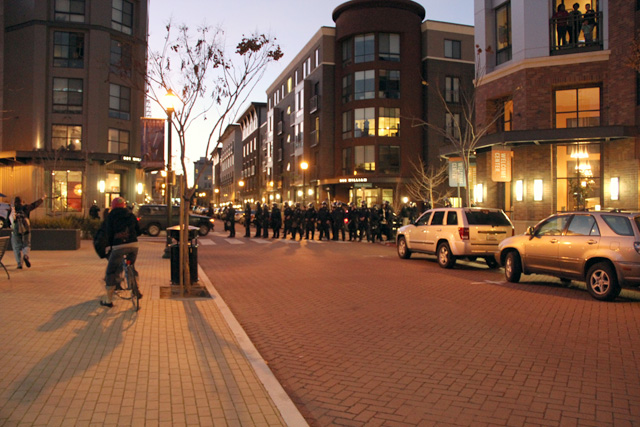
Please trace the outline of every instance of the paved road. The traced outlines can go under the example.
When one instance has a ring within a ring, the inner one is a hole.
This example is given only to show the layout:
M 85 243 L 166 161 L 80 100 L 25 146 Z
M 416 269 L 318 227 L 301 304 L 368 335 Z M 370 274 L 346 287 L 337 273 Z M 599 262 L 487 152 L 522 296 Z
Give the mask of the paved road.
M 460 262 L 454 271 L 439 269 L 433 256 L 399 260 L 393 247 L 378 244 L 247 239 L 224 239 L 222 232 L 200 239 L 199 262 L 305 418 L 313 426 L 348 425 L 636 425 L 640 423 L 640 307 L 638 293 L 626 292 L 616 303 L 595 302 L 577 282 L 565 287 L 556 279 L 539 276 L 525 277 L 522 284 L 505 284 L 501 270 L 493 271 L 480 263 Z

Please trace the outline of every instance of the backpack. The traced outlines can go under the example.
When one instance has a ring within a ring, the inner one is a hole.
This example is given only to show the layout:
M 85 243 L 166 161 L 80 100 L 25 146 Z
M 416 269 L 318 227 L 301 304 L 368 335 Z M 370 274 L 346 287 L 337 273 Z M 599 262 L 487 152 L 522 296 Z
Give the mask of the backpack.
M 14 230 L 20 235 L 26 234 L 30 232 L 30 222 L 23 210 L 16 210 L 15 213 L 14 226 Z
M 93 241 L 94 248 L 98 256 L 102 259 L 107 258 L 110 252 L 111 251 L 107 252 L 108 242 L 106 227 L 106 223 L 103 221 L 100 227 L 96 232 L 94 236 Z

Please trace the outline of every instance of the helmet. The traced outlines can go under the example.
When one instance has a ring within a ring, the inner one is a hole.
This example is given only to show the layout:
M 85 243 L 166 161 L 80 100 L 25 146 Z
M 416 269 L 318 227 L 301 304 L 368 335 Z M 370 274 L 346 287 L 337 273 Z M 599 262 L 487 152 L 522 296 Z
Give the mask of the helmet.
M 313 203 L 309 203 L 308 206 L 310 208 L 314 206 L 314 204 Z
M 301 203 L 300 202 L 296 202 L 296 207 L 300 207 L 301 205 Z
M 126 202 L 124 198 L 120 197 L 117 197 L 113 199 L 111 203 L 111 207 L 112 209 L 119 208 L 125 208 L 126 206 Z
M 323 200 L 322 205 L 326 206 L 328 204 L 326 203 L 328 202 L 324 201 Z

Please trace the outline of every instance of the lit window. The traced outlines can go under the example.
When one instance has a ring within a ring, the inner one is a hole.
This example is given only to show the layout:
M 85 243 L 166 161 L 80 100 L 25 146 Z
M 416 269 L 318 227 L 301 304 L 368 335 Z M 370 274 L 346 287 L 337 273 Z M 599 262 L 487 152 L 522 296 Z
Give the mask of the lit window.
M 378 136 L 385 137 L 395 137 L 400 136 L 399 132 L 400 122 L 400 108 L 390 108 L 380 107 L 379 111 L 378 126 Z
M 82 113 L 83 109 L 83 79 L 58 78 L 53 78 L 53 113 Z
M 511 12 L 510 3 L 508 2 L 496 9 L 495 16 L 497 42 L 496 63 L 498 65 L 508 61 L 512 59 L 512 45 Z
M 476 184 L 474 191 L 474 201 L 477 203 L 483 203 L 483 193 L 484 187 L 483 189 L 483 184 L 479 183 L 480 184 Z
M 72 125 L 54 125 L 52 127 L 52 149 L 55 150 L 59 149 L 76 150 L 81 150 L 82 134 L 82 126 Z
M 354 147 L 355 167 L 356 172 L 360 173 L 375 172 L 375 146 L 371 145 L 365 146 L 358 146 Z
M 555 92 L 555 108 L 556 128 L 568 128 L 598 126 L 600 125 L 600 87 L 585 88 L 564 90 L 559 90 Z
M 361 109 L 356 109 L 354 112 L 354 118 L 355 122 L 354 131 L 354 137 L 358 138 L 359 137 L 374 136 L 375 126 L 375 108 L 365 108 Z
M 619 178 L 617 177 L 612 177 L 610 180 L 610 194 L 611 200 L 619 200 Z
M 503 121 L 503 131 L 510 131 L 512 130 L 513 108 L 513 100 L 509 100 L 504 102 L 504 104 L 503 108 L 504 110 L 502 123 Z

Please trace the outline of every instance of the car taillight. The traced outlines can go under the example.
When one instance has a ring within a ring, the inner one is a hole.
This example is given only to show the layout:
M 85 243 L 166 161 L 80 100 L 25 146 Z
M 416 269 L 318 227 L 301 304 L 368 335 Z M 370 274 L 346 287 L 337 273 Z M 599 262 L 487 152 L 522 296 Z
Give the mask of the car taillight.
M 512 236 L 515 236 L 515 231 L 513 226 L 512 229 Z
M 640 254 L 640 242 L 634 242 L 634 248 L 636 251 L 636 252 Z
M 464 240 L 469 240 L 469 228 L 467 227 L 459 227 L 459 234 L 461 239 Z

